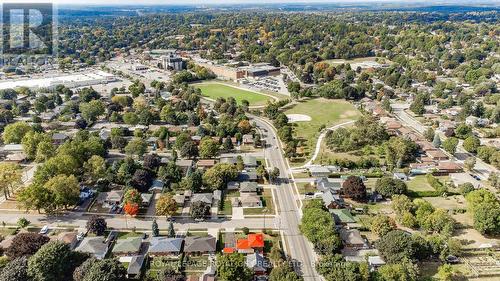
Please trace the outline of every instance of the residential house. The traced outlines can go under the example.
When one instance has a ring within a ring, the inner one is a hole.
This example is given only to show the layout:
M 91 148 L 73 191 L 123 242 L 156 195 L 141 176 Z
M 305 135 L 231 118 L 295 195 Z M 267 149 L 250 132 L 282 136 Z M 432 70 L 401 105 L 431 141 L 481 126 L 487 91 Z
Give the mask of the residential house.
M 185 159 L 177 159 L 176 164 L 182 170 L 184 174 L 186 174 L 190 173 L 193 167 L 193 160 Z
M 244 145 L 253 145 L 254 143 L 253 135 L 249 134 L 246 134 L 242 136 L 242 141 Z
M 27 155 L 23 152 L 18 152 L 20 153 L 9 154 L 6 156 L 4 162 L 20 164 L 25 162 L 27 159 Z
M 336 224 L 337 225 L 345 225 L 353 223 L 357 222 L 356 221 L 352 215 L 349 210 L 345 209 L 329 209 L 330 215 L 331 213 L 333 217 Z
M 259 207 L 257 208 L 259 208 L 263 206 L 261 199 L 261 197 L 255 193 L 241 193 L 241 195 L 239 198 L 239 205 L 240 203 L 242 207 L 251 208 Z
M 242 171 L 241 171 L 238 176 L 238 181 L 243 182 L 251 181 L 254 182 L 258 181 L 258 178 L 257 173 L 255 169 L 247 169 Z
M 197 163 L 197 168 L 200 169 L 205 170 L 210 168 L 214 166 L 215 166 L 216 162 L 214 159 L 199 159 Z
M 334 194 L 339 194 L 342 188 L 342 183 L 339 181 L 331 181 L 327 178 L 323 178 L 325 177 L 321 178 L 316 181 L 316 188 L 317 190 L 322 192 L 329 191 Z
M 439 161 L 448 160 L 448 156 L 443 152 L 440 150 L 431 150 L 426 152 L 426 154 L 434 161 Z
M 257 161 L 256 157 L 248 155 L 242 156 L 244 165 L 246 168 L 255 168 L 259 165 L 257 165 Z
M 393 175 L 393 179 L 398 179 L 404 181 L 408 181 L 408 177 L 405 173 L 395 172 Z
M 220 159 L 220 163 L 223 163 L 235 165 L 237 164 L 237 158 L 235 157 L 221 157 Z
M 227 185 L 227 190 L 239 190 L 239 188 L 240 184 L 237 182 L 229 182 Z
M 459 173 L 463 172 L 463 167 L 461 164 L 453 162 L 439 162 L 437 166 L 437 170 L 438 170 L 437 174 L 442 175 L 447 175 L 451 173 Z
M 469 126 L 474 127 L 477 125 L 478 121 L 479 118 L 474 116 L 468 116 L 465 120 L 465 124 Z
M 256 193 L 260 191 L 261 190 L 257 183 L 255 182 L 242 182 L 240 185 L 240 190 L 239 188 L 240 193 Z
M 76 247 L 75 251 L 81 252 L 83 253 L 87 253 L 91 255 L 97 259 L 104 259 L 107 254 L 109 250 L 109 244 L 105 242 L 105 238 L 103 237 L 87 237 L 83 239 L 78 247 Z
M 112 250 L 113 255 L 118 256 L 129 256 L 138 255 L 140 252 L 142 244 L 142 238 L 140 237 L 129 237 L 131 238 L 123 239 L 118 239 L 113 249 Z
M 370 268 L 371 271 L 375 270 L 380 267 L 386 264 L 384 260 L 379 256 L 378 255 L 376 256 L 368 256 L 368 264 Z
M 148 254 L 153 257 L 160 256 L 180 256 L 181 252 L 184 240 L 185 239 L 179 238 L 156 237 L 152 237 L 150 241 L 150 246 L 148 250 Z
M 66 134 L 60 133 L 54 133 L 52 136 L 52 141 L 54 145 L 60 145 L 64 143 L 69 138 Z
M 192 236 L 188 236 L 185 240 L 184 252 L 188 255 L 204 255 L 215 254 L 216 250 L 216 238 L 209 235 L 209 236 L 204 237 Z
M 330 191 L 324 191 L 321 196 L 325 207 L 328 209 L 340 209 L 345 207 L 344 201 L 343 200 L 338 194 L 334 194 Z
M 264 236 L 261 232 L 257 234 L 248 234 L 247 238 L 245 239 L 238 239 L 236 245 L 236 249 L 239 253 L 250 254 L 256 252 L 261 252 L 262 254 L 264 247 Z
M 146 258 L 144 255 L 136 255 L 131 258 L 128 264 L 126 277 L 128 278 L 126 279 L 140 279 L 145 262 Z
M 113 191 L 103 193 L 104 198 L 103 199 L 104 202 L 110 205 L 117 204 L 115 205 L 119 205 L 121 202 L 123 198 L 124 192 L 121 190 L 111 190 Z
M 213 199 L 213 194 L 211 193 L 194 193 L 191 199 L 191 203 L 202 202 L 208 205 L 212 205 Z
M 315 166 L 309 168 L 309 171 L 312 177 L 323 178 L 328 178 L 328 177 L 331 173 L 330 169 L 324 166 Z
M 176 202 L 177 206 L 181 207 L 182 206 L 184 205 L 185 201 L 186 198 L 185 198 L 184 194 L 175 194 L 173 197 L 173 198 Z
M 265 257 L 261 254 L 259 253 L 254 253 L 246 256 L 246 266 L 252 270 L 253 270 L 254 274 L 258 276 L 265 275 L 269 267 L 270 268 L 271 267 L 269 263 Z
M 164 186 L 165 186 L 163 181 L 158 179 L 154 179 L 156 180 L 153 180 L 152 184 L 148 190 L 149 192 L 154 193 L 159 193 L 163 192 Z
M 70 247 L 71 251 L 72 249 L 73 251 L 78 243 L 78 238 L 77 240 L 78 233 L 76 232 L 63 232 L 58 235 L 57 240 L 66 244 Z
M 234 232 L 225 232 L 224 235 L 224 246 L 223 253 L 228 254 L 234 253 L 236 248 L 236 237 Z
M 339 234 L 345 248 L 352 249 L 362 249 L 367 247 L 367 245 L 365 240 L 361 235 L 360 231 L 356 229 L 349 229 L 341 228 Z

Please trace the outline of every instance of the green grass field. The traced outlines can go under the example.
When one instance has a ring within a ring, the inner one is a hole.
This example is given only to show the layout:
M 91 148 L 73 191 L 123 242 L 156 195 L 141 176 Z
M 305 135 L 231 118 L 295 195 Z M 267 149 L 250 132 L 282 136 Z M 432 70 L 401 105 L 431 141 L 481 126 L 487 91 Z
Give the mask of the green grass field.
M 295 130 L 297 137 L 303 141 L 305 157 L 304 162 L 306 162 L 313 152 L 320 133 L 321 126 L 331 127 L 337 124 L 353 120 L 357 120 L 362 114 L 349 102 L 342 100 L 332 100 L 319 98 L 305 101 L 297 104 L 291 108 L 285 111 L 285 114 L 302 114 L 310 116 L 312 120 L 308 122 L 297 122 L 296 125 Z
M 252 106 L 266 105 L 267 101 L 272 99 L 271 97 L 261 94 L 254 92 L 244 90 L 220 83 L 201 83 L 194 86 L 202 90 L 202 95 L 206 97 L 214 100 L 221 97 L 226 99 L 233 96 L 239 105 L 243 100 L 247 100 Z

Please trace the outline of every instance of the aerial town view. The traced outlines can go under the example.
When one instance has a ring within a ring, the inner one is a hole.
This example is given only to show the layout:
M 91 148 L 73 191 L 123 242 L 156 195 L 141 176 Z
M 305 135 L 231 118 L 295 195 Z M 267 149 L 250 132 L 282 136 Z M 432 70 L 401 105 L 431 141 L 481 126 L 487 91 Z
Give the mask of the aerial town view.
M 349 0 L 283 1 L 210 0 L 202 1 L 124 0 L 0 1 L 0 281 L 365 281 L 500 281 L 500 42 L 500 1 L 435 0 L 429 1 Z

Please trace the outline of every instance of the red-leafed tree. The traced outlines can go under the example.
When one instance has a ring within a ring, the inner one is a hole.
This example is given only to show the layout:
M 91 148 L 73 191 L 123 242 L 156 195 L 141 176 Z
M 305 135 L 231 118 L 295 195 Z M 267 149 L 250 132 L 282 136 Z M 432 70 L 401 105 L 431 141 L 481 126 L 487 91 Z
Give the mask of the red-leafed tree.
M 366 200 L 367 193 L 366 192 L 366 188 L 364 184 L 362 179 L 359 177 L 353 176 L 349 176 L 344 182 L 342 186 L 342 190 L 344 197 L 354 199 L 352 200 L 358 201 L 362 201 Z
M 134 203 L 126 203 L 124 206 L 124 212 L 128 215 L 132 216 L 136 216 L 139 210 L 139 205 Z

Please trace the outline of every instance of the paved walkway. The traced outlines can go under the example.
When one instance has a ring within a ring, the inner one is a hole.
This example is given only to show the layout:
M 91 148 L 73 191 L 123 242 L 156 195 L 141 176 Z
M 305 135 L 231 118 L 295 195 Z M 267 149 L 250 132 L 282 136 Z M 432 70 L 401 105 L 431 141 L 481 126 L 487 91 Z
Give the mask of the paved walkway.
M 244 214 L 243 207 L 233 207 L 232 212 L 232 219 L 236 219 L 234 220 L 240 219 L 244 219 Z
M 350 121 L 339 124 L 329 128 L 324 129 L 320 135 L 316 144 L 315 151 L 312 157 L 307 163 L 300 167 L 294 168 L 292 169 L 295 170 L 304 169 L 313 165 L 314 160 L 315 161 L 319 154 L 321 149 L 321 145 L 328 131 L 332 131 L 345 126 L 352 124 L 357 121 L 354 120 Z

